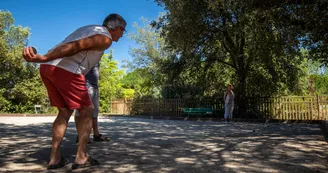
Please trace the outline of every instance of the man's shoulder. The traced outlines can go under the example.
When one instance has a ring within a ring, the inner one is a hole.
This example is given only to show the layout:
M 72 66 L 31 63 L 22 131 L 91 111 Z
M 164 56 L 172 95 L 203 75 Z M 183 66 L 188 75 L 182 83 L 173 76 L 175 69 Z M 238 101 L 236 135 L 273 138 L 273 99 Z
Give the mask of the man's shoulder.
M 83 31 L 85 32 L 89 31 L 90 32 L 103 32 L 108 33 L 107 29 L 103 26 L 99 25 L 86 25 L 84 26 L 83 26 L 77 29 L 75 32 Z
M 98 28 L 105 29 L 105 27 L 100 25 L 85 25 L 80 27 L 81 28 Z
M 65 38 L 64 42 L 68 42 L 77 40 L 93 36 L 94 35 L 100 34 L 110 38 L 111 40 L 111 36 L 107 29 L 103 26 L 99 25 L 86 25 L 77 29 L 73 32 L 67 37 Z
M 106 28 L 106 27 L 99 25 L 87 25 L 82 27 L 77 30 L 79 34 L 80 32 L 81 34 L 81 32 L 86 34 L 91 35 L 99 34 L 104 35 L 110 38 L 110 39 L 112 38 L 110 33 L 109 32 Z

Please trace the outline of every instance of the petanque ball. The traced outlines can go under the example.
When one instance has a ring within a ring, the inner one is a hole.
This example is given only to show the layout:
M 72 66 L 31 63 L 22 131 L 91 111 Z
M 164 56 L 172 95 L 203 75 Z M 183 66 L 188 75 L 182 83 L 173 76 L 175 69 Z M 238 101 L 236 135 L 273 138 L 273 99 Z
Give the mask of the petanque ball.
M 34 54 L 37 54 L 37 52 L 36 48 L 32 47 Z

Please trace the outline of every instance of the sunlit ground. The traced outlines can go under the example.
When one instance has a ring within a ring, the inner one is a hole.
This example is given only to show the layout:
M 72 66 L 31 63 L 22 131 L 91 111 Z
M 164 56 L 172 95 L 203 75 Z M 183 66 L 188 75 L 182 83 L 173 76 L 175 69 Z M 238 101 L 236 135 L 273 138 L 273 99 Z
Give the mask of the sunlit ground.
M 100 161 L 101 165 L 95 167 L 78 170 L 73 172 L 171 172 L 184 172 L 188 173 L 195 172 L 256 172 L 260 173 L 285 172 L 294 172 L 298 173 L 309 172 L 328 172 L 328 146 L 317 124 L 287 124 L 239 123 L 225 124 L 221 122 L 206 122 L 162 120 L 120 117 L 100 117 L 99 124 L 101 133 L 112 138 L 112 142 L 95 143 L 89 144 L 89 154 Z M 45 172 L 50 153 L 51 133 L 52 123 L 55 117 L 0 117 L 0 172 Z M 62 155 L 72 162 L 63 168 L 53 172 L 70 171 L 76 150 L 76 132 L 73 118 L 71 118 L 62 147 Z

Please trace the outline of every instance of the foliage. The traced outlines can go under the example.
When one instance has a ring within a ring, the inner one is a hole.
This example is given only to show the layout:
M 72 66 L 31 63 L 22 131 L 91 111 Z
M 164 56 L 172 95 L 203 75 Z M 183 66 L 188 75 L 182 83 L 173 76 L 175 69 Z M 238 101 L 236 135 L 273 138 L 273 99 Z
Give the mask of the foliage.
M 320 62 L 313 60 L 309 59 L 307 63 L 308 67 L 308 88 L 309 94 L 315 95 L 313 94 L 324 95 L 328 95 L 328 74 L 327 67 L 321 64 Z
M 136 29 L 136 33 L 132 33 L 128 36 L 137 43 L 138 47 L 132 48 L 130 49 L 130 53 L 133 58 L 132 62 L 128 63 L 129 72 L 122 81 L 124 86 L 135 90 L 136 97 L 160 97 L 160 91 L 165 80 L 167 76 L 163 73 L 162 69 L 165 65 L 165 61 L 171 56 L 171 53 L 165 50 L 165 44 L 163 39 L 158 32 L 157 32 L 151 27 L 150 23 L 147 19 L 143 18 L 141 19 L 142 25 L 140 26 L 136 23 L 133 24 Z
M 195 68 L 197 74 L 205 74 L 208 69 L 214 68 L 215 62 L 220 63 L 221 68 L 231 69 L 232 74 L 222 77 L 225 81 L 231 81 L 236 87 L 237 101 L 243 111 L 243 105 L 246 105 L 245 100 L 246 96 L 270 96 L 286 94 L 300 94 L 304 93 L 302 85 L 305 81 L 301 80 L 305 77 L 304 68 L 304 57 L 300 55 L 297 28 L 278 21 L 284 16 L 292 15 L 292 10 L 288 11 L 289 5 L 285 4 L 271 5 L 269 9 L 255 5 L 260 1 L 204 0 L 156 0 L 160 5 L 164 5 L 168 12 L 159 22 L 153 22 L 153 26 L 161 29 L 163 37 L 166 39 L 169 49 L 175 52 L 176 56 L 172 58 L 171 63 L 173 76 L 177 78 L 177 74 L 186 73 L 185 69 Z M 201 77 L 197 79 L 197 84 L 207 80 L 211 81 L 214 79 Z M 222 81 L 221 85 L 225 85 Z
M 130 93 L 125 93 L 128 91 L 123 91 L 123 89 L 119 81 L 122 79 L 124 72 L 123 70 L 119 70 L 117 66 L 117 62 L 113 60 L 112 52 L 109 54 L 104 54 L 102 58 L 101 58 L 99 70 L 99 84 L 100 108 L 100 112 L 110 112 L 110 102 L 112 99 L 123 98 L 124 94 L 127 95 L 131 94 L 131 90 Z
M 161 34 L 161 30 L 154 30 L 147 19 L 141 18 L 143 26 L 139 26 L 135 22 L 134 26 L 138 32 L 130 34 L 130 38 L 136 41 L 139 47 L 131 49 L 130 53 L 134 57 L 133 61 L 129 63 L 129 67 L 130 71 L 124 79 L 123 82 L 123 86 L 133 88 L 136 92 L 136 97 L 146 97 L 150 98 L 157 97 L 170 98 L 193 97 L 202 97 L 203 95 L 210 96 L 208 95 L 214 96 L 217 92 L 218 88 L 221 88 L 220 93 L 223 93 L 222 88 L 226 88 L 222 84 L 224 81 L 224 74 L 231 75 L 231 72 L 227 69 L 222 68 L 222 65 L 215 63 L 215 69 L 210 67 L 205 67 L 205 63 L 199 63 L 198 66 L 186 65 L 186 69 L 179 68 L 176 64 L 172 63 L 176 55 L 175 52 L 168 49 L 168 45 Z M 198 70 L 200 65 L 204 68 L 208 68 L 207 72 L 201 72 Z M 177 74 L 176 70 L 181 70 L 181 72 Z M 201 80 L 205 78 L 209 78 L 209 80 Z M 161 13 L 159 17 L 164 16 Z
M 23 46 L 26 44 L 30 33 L 28 28 L 24 28 L 20 26 L 13 26 L 14 20 L 10 12 L 0 11 L 0 74 L 1 72 L 0 81 L 0 98 L 1 102 L 0 107 L 0 112 L 25 113 L 34 113 L 34 104 L 45 104 L 46 93 L 39 76 L 38 68 L 36 64 L 26 63 L 21 55 Z
M 138 68 L 126 74 L 120 82 L 121 82 L 123 88 L 133 90 L 134 92 L 134 97 L 158 97 L 158 92 L 154 86 L 155 86 L 154 81 L 152 78 L 151 74 L 146 70 L 148 69 Z
M 281 1 L 269 0 L 265 1 L 255 0 L 246 1 L 236 0 L 155 0 L 159 5 L 163 5 L 168 12 L 159 16 L 158 20 L 151 22 L 143 18 L 141 25 L 135 23 L 136 32 L 128 35 L 139 46 L 129 49 L 134 60 L 128 64 L 128 74 L 117 68 L 118 63 L 114 61 L 112 53 L 104 55 L 101 61 L 99 86 L 100 98 L 100 112 L 109 112 L 110 100 L 121 98 L 191 98 L 195 99 L 210 98 L 221 98 L 228 82 L 233 84 L 240 110 L 243 111 L 243 105 L 247 105 L 245 97 L 255 97 L 287 95 L 328 94 L 328 74 L 326 70 L 328 46 L 327 24 L 328 16 L 328 2 L 323 0 L 313 1 Z M 37 65 L 25 62 L 21 56 L 21 50 L 27 43 L 29 35 L 29 29 L 13 25 L 14 19 L 9 12 L 0 11 L 0 112 L 25 113 L 33 113 L 35 104 L 48 105 L 49 101 L 45 89 L 40 79 Z M 55 109 L 47 109 L 48 113 Z
M 25 62 L 21 55 L 22 49 L 27 43 L 29 35 L 29 29 L 13 25 L 14 20 L 11 14 L 12 13 L 0 11 L 0 74 L 1 72 L 0 81 L 0 112 L 21 113 L 34 113 L 34 105 L 38 104 L 41 105 L 45 113 L 54 113 L 57 111 L 53 108 L 49 107 L 49 101 L 45 87 L 43 85 L 39 75 L 39 65 Z M 109 112 L 109 101 L 116 98 L 131 97 L 133 96 L 133 90 L 123 89 L 118 81 L 122 78 L 124 71 L 117 69 L 117 62 L 112 60 L 112 54 L 104 56 L 101 61 L 100 74 L 100 112 Z

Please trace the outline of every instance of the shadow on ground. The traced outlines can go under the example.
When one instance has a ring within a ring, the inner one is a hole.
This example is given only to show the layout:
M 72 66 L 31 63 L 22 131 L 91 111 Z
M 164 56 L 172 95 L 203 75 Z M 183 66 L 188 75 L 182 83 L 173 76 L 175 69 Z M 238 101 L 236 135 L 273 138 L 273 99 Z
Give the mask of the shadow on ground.
M 100 166 L 74 171 L 75 172 L 185 172 L 278 172 L 328 172 L 328 146 L 317 124 L 280 124 L 242 123 L 224 124 L 220 122 L 205 122 L 162 120 L 116 117 L 109 118 L 101 117 L 99 124 L 102 133 L 112 138 L 111 142 L 89 144 L 89 154 L 100 161 Z M 51 145 L 51 122 L 47 123 L 24 125 L 0 124 L 0 171 L 15 172 L 45 172 Z M 76 147 L 75 141 L 76 135 L 74 122 L 70 122 L 62 146 L 63 157 L 69 158 L 71 164 L 74 160 Z M 54 172 L 71 171 L 70 164 Z

